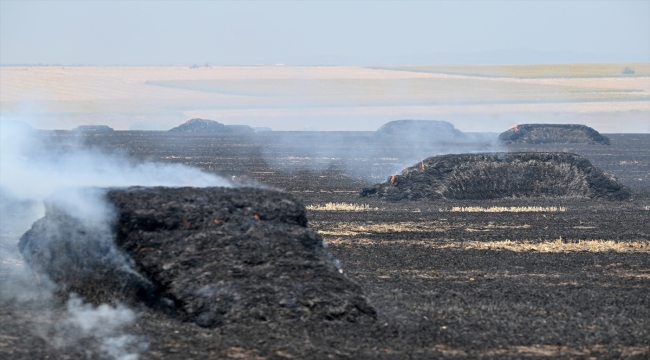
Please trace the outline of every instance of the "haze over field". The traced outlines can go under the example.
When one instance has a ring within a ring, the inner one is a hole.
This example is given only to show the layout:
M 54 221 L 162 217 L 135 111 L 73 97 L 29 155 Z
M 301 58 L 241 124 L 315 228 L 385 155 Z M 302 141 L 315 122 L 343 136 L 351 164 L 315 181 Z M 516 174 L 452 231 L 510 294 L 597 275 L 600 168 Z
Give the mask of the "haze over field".
M 449 120 L 463 131 L 500 132 L 517 123 L 543 122 L 558 123 L 582 123 L 606 132 L 647 132 L 650 109 L 650 65 L 641 63 L 631 64 L 597 64 L 542 66 L 446 66 L 424 67 L 297 67 L 281 66 L 247 67 L 63 67 L 0 67 L 0 109 L 3 119 L 23 120 L 35 127 L 49 129 L 69 129 L 81 124 L 107 124 L 119 130 L 167 130 L 190 118 L 209 118 L 228 124 L 244 124 L 270 127 L 276 130 L 301 130 L 305 129 L 374 131 L 386 121 L 408 118 Z M 626 67 L 636 71 L 632 75 L 621 74 Z
M 650 111 L 650 3 L 642 1 L 556 2 L 465 1 L 457 2 L 220 2 L 2 1 L 0 15 L 0 120 L 20 120 L 43 129 L 69 129 L 81 124 L 105 124 L 120 130 L 167 130 L 192 117 L 210 118 L 227 124 L 245 124 L 282 130 L 374 130 L 387 121 L 406 118 L 448 120 L 462 130 L 499 132 L 515 124 L 528 122 L 583 123 L 605 132 L 649 132 Z

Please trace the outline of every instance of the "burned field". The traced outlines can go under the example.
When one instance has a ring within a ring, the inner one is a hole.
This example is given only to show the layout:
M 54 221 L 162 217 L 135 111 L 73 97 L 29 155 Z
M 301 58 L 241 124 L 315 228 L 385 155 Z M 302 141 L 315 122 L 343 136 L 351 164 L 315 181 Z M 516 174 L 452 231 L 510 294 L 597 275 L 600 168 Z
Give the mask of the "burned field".
M 111 151 L 122 151 L 137 159 L 189 164 L 228 177 L 238 184 L 266 184 L 282 190 L 308 207 L 306 213 L 307 226 L 318 233 L 352 285 L 348 294 L 363 296 L 376 314 L 345 319 L 260 316 L 240 317 L 226 311 L 215 317 L 183 308 L 173 316 L 153 305 L 132 305 L 139 317 L 127 331 L 143 338 L 149 345 L 138 353 L 145 359 L 260 358 L 417 358 L 448 357 L 620 357 L 647 358 L 650 354 L 650 176 L 650 136 L 607 134 L 612 144 L 531 144 L 493 145 L 486 136 L 472 148 L 457 144 L 441 145 L 428 149 L 395 142 L 383 143 L 371 133 L 277 133 L 229 136 L 143 132 L 116 132 L 85 136 L 86 146 Z M 482 152 L 487 151 L 576 153 L 603 171 L 612 173 L 631 193 L 626 200 L 578 197 L 475 199 L 452 199 L 448 198 L 390 201 L 374 197 L 359 197 L 360 190 L 390 180 L 390 174 L 401 174 L 405 166 L 419 166 L 420 160 L 442 153 Z M 53 348 L 35 329 L 43 326 L 43 316 L 27 302 L 1 299 L 0 358 L 86 358 L 85 349 L 94 346 L 92 340 L 70 347 Z M 241 211 L 232 225 L 258 227 L 258 219 Z M 64 148 L 77 134 L 47 132 Z M 152 251 L 139 249 L 157 247 L 139 244 L 135 253 L 145 265 Z M 306 280 L 290 278 L 284 283 L 280 273 L 272 273 L 279 287 Z M 137 233 L 151 244 L 165 244 L 153 234 Z M 4 246 L 18 238 L 21 234 L 3 234 Z M 182 297 L 184 270 L 175 272 Z M 241 281 L 224 267 L 224 279 Z M 190 231 L 186 226 L 179 217 L 177 232 Z M 205 231 L 216 231 L 218 224 L 206 222 Z M 269 311 L 252 307 L 245 314 Z M 196 249 L 194 264 L 204 256 Z M 242 303 L 250 305 L 256 302 L 244 296 Z M 158 260 L 150 260 L 149 266 L 156 267 Z M 151 206 L 162 214 L 164 207 Z M 214 304 L 224 300 L 216 295 Z M 2 264 L 4 272 L 12 264 Z M 124 202 L 133 197 L 121 195 Z

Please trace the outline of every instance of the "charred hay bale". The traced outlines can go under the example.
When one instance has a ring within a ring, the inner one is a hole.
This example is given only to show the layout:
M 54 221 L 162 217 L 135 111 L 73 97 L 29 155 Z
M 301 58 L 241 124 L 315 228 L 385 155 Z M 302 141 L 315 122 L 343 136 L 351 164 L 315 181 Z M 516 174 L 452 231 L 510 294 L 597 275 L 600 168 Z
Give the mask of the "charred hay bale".
M 569 153 L 549 153 L 525 152 L 524 153 L 486 154 L 454 154 L 430 157 L 415 165 L 404 170 L 401 175 L 393 175 L 385 182 L 362 190 L 360 196 L 365 197 L 374 196 L 392 201 L 428 199 L 469 199 L 473 200 L 486 199 L 542 197 L 604 198 L 610 200 L 624 200 L 631 196 L 630 189 L 618 182 L 614 176 L 603 172 L 581 156 Z
M 229 128 L 225 125 L 216 121 L 212 120 L 198 118 L 194 118 L 189 120 L 182 124 L 169 130 L 171 132 L 196 133 L 232 133 L 232 129 Z
M 319 321 L 323 320 L 359 322 L 374 321 L 376 313 L 363 296 L 360 287 L 345 276 L 316 231 L 307 227 L 306 208 L 290 195 L 270 190 L 247 188 L 132 188 L 108 190 L 105 197 L 115 212 L 108 239 L 88 225 L 51 208 L 20 240 L 21 251 L 30 265 L 48 275 L 56 282 L 96 302 L 112 301 L 143 302 L 205 327 L 214 327 L 225 323 L 265 321 Z
M 383 137 L 394 138 L 393 140 L 412 142 L 455 142 L 465 140 L 465 136 L 462 132 L 455 128 L 453 124 L 445 121 L 431 120 L 398 120 L 391 121 L 381 126 L 376 132 L 376 136 Z
M 592 128 L 585 125 L 571 124 L 522 124 L 515 126 L 499 135 L 499 140 L 505 144 L 516 144 L 520 143 L 531 144 L 564 143 L 591 144 L 595 144 L 610 145 L 610 139 L 602 135 L 597 131 Z

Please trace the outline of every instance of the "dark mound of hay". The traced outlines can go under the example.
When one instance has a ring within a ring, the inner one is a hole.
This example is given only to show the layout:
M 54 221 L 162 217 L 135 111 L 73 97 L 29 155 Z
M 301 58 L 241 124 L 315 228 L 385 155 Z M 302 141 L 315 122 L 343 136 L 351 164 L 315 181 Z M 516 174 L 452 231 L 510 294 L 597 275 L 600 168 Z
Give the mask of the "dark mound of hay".
M 226 128 L 230 130 L 233 134 L 251 134 L 255 132 L 255 130 L 251 127 L 247 125 L 226 125 Z
M 387 182 L 362 190 L 361 197 L 375 196 L 393 201 L 427 199 L 484 199 L 545 197 L 603 198 L 613 200 L 624 200 L 631 196 L 630 190 L 619 182 L 611 175 L 605 173 L 578 155 L 567 153 L 531 153 L 481 154 L 455 154 L 430 157 L 407 169 L 400 175 L 391 176 Z
M 21 239 L 19 246 L 27 262 L 34 268 L 48 275 L 68 291 L 75 291 L 87 300 L 95 302 L 125 301 L 129 303 L 143 302 L 206 327 L 235 322 L 301 320 L 305 321 L 340 320 L 355 322 L 374 321 L 376 312 L 362 295 L 361 288 L 342 274 L 319 235 L 307 226 L 305 207 L 288 194 L 263 189 L 201 188 L 134 188 L 108 190 L 105 197 L 114 208 L 114 222 L 105 228 L 78 220 L 51 207 Z
M 228 129 L 226 125 L 213 120 L 195 118 L 190 120 L 189 120 L 182 124 L 169 130 L 171 132 L 177 132 L 200 133 L 229 133 L 233 130 Z
M 80 125 L 73 129 L 72 130 L 72 131 L 81 132 L 112 132 L 115 130 L 114 129 L 106 125 Z
M 500 134 L 498 139 L 505 144 L 513 144 L 522 143 L 535 144 L 558 143 L 600 144 L 609 145 L 611 140 L 592 128 L 584 125 L 566 124 L 520 124 Z
M 419 141 L 437 142 L 441 141 L 446 142 L 462 141 L 466 138 L 463 133 L 457 129 L 450 123 L 445 121 L 429 120 L 395 120 L 387 123 L 381 126 L 376 132 L 376 136 L 387 136 L 394 137 L 398 140 L 403 141 L 412 141 L 421 142 Z

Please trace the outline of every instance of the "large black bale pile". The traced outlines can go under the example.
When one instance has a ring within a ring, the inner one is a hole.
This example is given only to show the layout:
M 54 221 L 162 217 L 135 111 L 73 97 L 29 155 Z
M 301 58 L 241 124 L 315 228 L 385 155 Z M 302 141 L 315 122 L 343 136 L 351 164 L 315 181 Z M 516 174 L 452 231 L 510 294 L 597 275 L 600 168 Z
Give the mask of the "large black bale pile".
M 498 139 L 505 144 L 553 144 L 557 143 L 594 144 L 610 145 L 610 139 L 602 135 L 597 131 L 592 128 L 585 125 L 571 124 L 520 124 L 500 134 Z
M 144 303 L 205 327 L 212 327 L 227 323 L 265 321 L 334 321 L 367 322 L 376 319 L 376 313 L 363 296 L 360 287 L 346 277 L 338 267 L 338 261 L 329 254 L 321 237 L 307 226 L 305 207 L 289 194 L 269 190 L 248 188 L 132 188 L 109 190 L 104 197 L 114 210 L 113 222 L 105 227 L 74 218 L 50 206 L 44 218 L 38 220 L 22 238 L 19 245 L 24 258 L 34 268 L 46 274 L 68 292 L 77 292 L 88 301 Z
M 420 142 L 457 142 L 465 140 L 465 135 L 459 130 L 455 128 L 453 124 L 445 121 L 431 120 L 395 120 L 387 123 L 381 126 L 376 132 L 376 136 L 392 138 L 393 141 Z
M 619 182 L 611 175 L 605 173 L 580 156 L 569 153 L 548 153 L 526 152 L 527 153 L 454 154 L 430 157 L 412 167 L 405 169 L 401 175 L 393 175 L 385 182 L 362 190 L 360 196 L 365 197 L 374 196 L 392 201 L 428 199 L 466 199 L 470 200 L 489 199 L 543 197 L 602 198 L 612 200 L 624 200 L 631 196 L 630 190 Z

